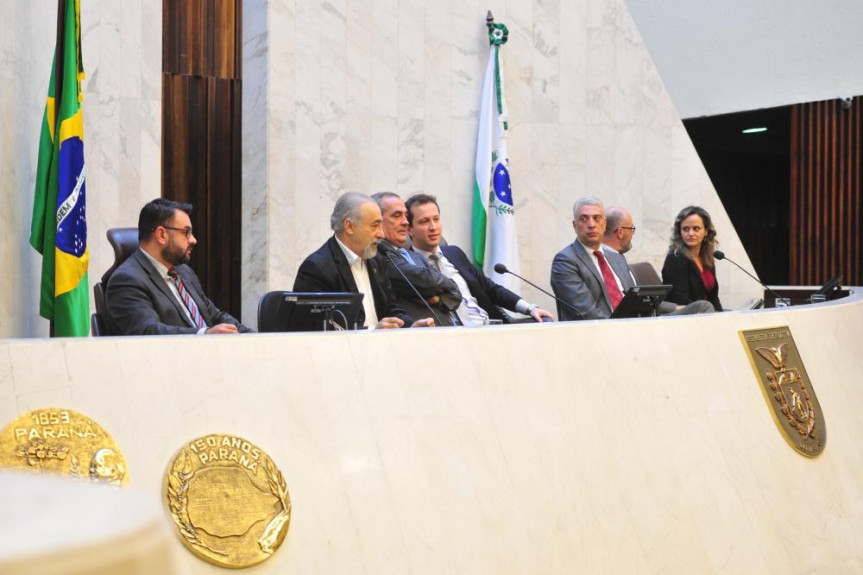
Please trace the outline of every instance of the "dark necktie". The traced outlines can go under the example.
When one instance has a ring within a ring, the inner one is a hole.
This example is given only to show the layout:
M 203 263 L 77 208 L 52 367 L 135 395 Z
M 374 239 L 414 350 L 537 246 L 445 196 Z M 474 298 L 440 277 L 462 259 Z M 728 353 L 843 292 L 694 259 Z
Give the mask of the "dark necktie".
M 200 329 L 207 326 L 198 308 L 175 269 L 173 267 L 168 270 L 168 274 L 172 279 L 176 286 L 181 299 L 188 310 L 192 320 L 196 327 Z
M 623 297 L 615 279 L 612 271 L 601 250 L 597 250 L 592 253 L 597 257 L 605 286 L 612 305 L 612 312 L 617 306 Z

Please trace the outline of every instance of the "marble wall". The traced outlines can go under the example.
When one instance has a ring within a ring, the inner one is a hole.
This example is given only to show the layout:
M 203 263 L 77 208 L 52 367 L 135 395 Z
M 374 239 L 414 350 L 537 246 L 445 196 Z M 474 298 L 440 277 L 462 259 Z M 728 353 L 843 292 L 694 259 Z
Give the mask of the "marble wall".
M 161 58 L 161 2 L 153 0 L 124 1 L 90 0 L 81 3 L 82 51 L 87 78 L 82 82 L 84 126 L 91 286 L 113 262 L 113 253 L 104 236 L 107 228 L 136 226 L 139 209 L 144 202 L 160 195 Z M 0 149 L 0 258 L 4 267 L 0 279 L 0 337 L 23 337 L 42 336 L 48 334 L 48 322 L 38 317 L 38 298 L 41 258 L 28 244 L 39 137 L 55 41 L 57 1 L 34 0 L 26 2 L 3 2 L 4 18 L 0 19 Z
M 623 0 L 513 0 L 477 1 L 366 0 L 311 2 L 291 0 L 245 0 L 243 19 L 243 319 L 254 325 L 258 297 L 268 290 L 290 288 L 301 260 L 325 241 L 333 202 L 343 190 L 395 191 L 405 196 L 424 190 L 440 197 L 448 241 L 469 247 L 477 102 L 488 51 L 484 22 L 487 8 L 511 29 L 504 59 L 511 127 L 509 149 L 517 212 L 522 273 L 547 287 L 553 254 L 572 241 L 571 204 L 580 195 L 591 194 L 632 209 L 638 229 L 630 261 L 649 260 L 660 267 L 672 218 L 683 205 L 701 203 L 714 215 L 723 250 L 746 266 L 750 263 L 683 127 Z M 103 234 L 110 227 L 135 225 L 141 204 L 160 194 L 161 2 L 154 0 L 82 2 L 85 128 L 92 284 L 114 259 Z M 50 67 L 57 4 L 49 0 L 8 3 L 0 29 L 0 220 L 0 256 L 8 273 L 0 274 L 0 338 L 46 335 L 47 322 L 36 317 L 40 257 L 27 245 L 40 121 Z M 722 263 L 718 271 L 723 302 L 734 307 L 760 291 L 749 278 Z M 551 309 L 550 300 L 525 285 L 524 295 Z
M 244 243 L 247 248 L 243 301 L 244 318 L 251 319 L 259 296 L 269 289 L 290 289 L 300 262 L 329 236 L 328 217 L 335 199 L 345 190 L 394 191 L 405 197 L 422 190 L 439 196 L 447 239 L 468 249 L 478 99 L 488 51 L 485 22 L 487 8 L 511 30 L 503 53 L 511 128 L 509 139 L 510 167 L 516 201 L 522 274 L 547 287 L 553 254 L 572 241 L 571 206 L 576 198 L 587 193 L 632 209 L 638 229 L 630 261 L 648 260 L 661 268 L 673 217 L 686 204 L 701 204 L 714 216 L 723 250 L 746 266 L 750 264 L 679 118 L 623 0 L 442 1 L 431 4 L 417 0 L 375 0 L 308 2 L 281 0 L 246 0 L 244 67 L 244 201 L 252 198 L 253 206 L 246 205 Z M 759 293 L 751 280 L 722 263 L 718 271 L 724 303 L 734 307 Z M 551 301 L 525 285 L 524 294 L 553 309 Z

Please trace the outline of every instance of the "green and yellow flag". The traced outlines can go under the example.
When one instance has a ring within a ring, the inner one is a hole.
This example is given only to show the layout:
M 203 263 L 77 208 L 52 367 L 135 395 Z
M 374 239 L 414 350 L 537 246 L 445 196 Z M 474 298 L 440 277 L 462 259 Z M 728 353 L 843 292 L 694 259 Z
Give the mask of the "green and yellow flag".
M 79 0 L 61 0 L 59 4 L 58 33 L 40 139 L 30 243 L 42 256 L 40 315 L 53 322 L 55 337 L 87 336 L 89 332 L 89 301 L 87 229 L 85 203 L 85 166 L 84 161 L 81 81 L 84 77 L 81 55 Z

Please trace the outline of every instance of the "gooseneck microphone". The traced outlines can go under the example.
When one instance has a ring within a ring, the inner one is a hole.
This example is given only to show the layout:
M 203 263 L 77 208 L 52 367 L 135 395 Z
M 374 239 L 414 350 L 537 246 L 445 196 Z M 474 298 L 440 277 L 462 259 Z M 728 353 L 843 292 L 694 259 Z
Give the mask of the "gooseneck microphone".
M 756 281 L 778 301 L 782 298 L 772 289 L 755 276 L 747 271 L 741 266 L 732 260 L 726 257 L 726 255 L 720 250 L 713 251 L 713 257 L 717 260 L 724 260 L 731 263 L 737 267 L 747 275 Z M 774 307 L 777 305 L 774 301 Z
M 422 296 L 415 286 L 399 268 L 398 265 L 394 259 L 394 254 L 392 250 L 388 249 L 383 249 L 387 257 L 392 265 L 410 287 L 419 299 L 425 306 L 428 309 L 439 325 L 443 326 L 444 324 L 434 310 Z
M 495 272 L 502 275 L 508 273 L 518 278 L 547 295 L 562 305 L 570 309 L 576 313 L 580 319 L 584 319 L 583 314 L 576 308 L 567 302 L 550 293 L 534 283 L 511 271 L 503 263 L 496 263 L 493 268 Z

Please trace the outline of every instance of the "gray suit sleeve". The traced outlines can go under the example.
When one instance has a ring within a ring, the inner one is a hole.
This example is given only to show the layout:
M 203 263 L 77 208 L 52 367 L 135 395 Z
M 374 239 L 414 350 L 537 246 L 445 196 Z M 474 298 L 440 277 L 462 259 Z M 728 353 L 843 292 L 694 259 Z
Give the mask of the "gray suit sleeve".
M 558 304 L 558 315 L 561 321 L 569 321 L 583 319 L 601 319 L 605 317 L 598 312 L 598 307 L 595 295 L 590 291 L 589 286 L 582 275 L 583 269 L 577 263 L 559 252 L 553 260 L 551 271 L 551 285 L 555 296 L 575 307 L 582 314 L 583 318 L 578 317 L 573 311 L 566 307 Z M 600 292 L 599 297 L 603 297 Z

